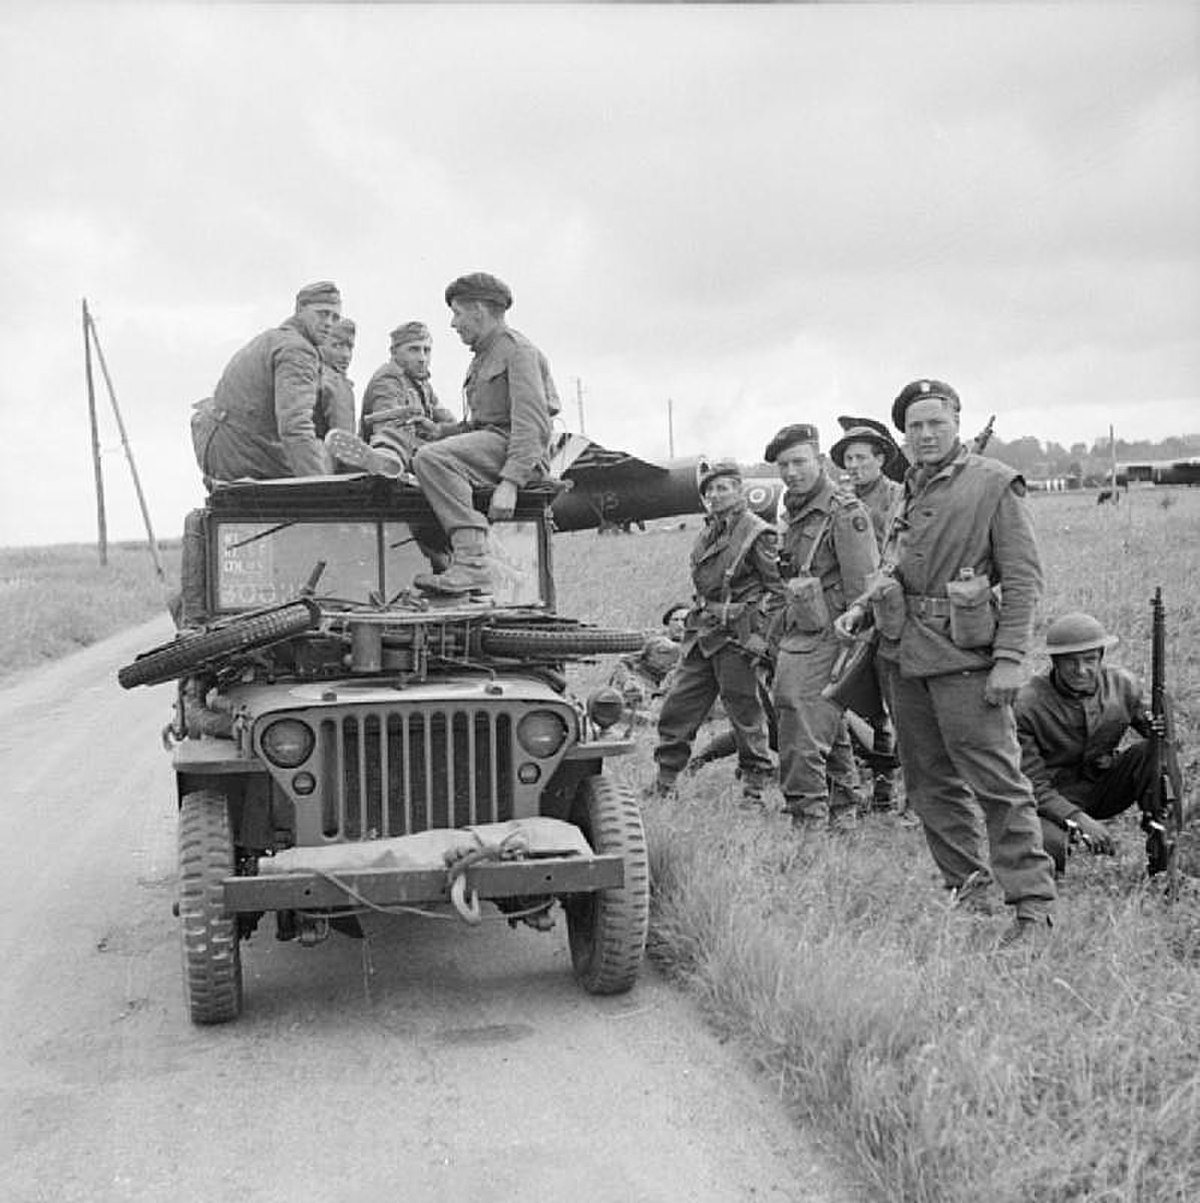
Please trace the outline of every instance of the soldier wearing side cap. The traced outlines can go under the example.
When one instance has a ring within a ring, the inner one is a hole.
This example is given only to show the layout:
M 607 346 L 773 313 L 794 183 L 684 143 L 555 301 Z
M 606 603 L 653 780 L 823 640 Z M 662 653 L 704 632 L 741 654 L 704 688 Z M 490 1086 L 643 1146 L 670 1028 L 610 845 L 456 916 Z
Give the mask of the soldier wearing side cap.
M 347 373 L 353 355 L 356 333 L 355 322 L 343 316 L 334 324 L 328 337 L 319 348 L 322 364 L 322 372 L 314 418 L 315 435 L 322 442 L 333 429 L 352 433 L 355 425 L 355 409 L 354 386 Z
M 783 589 L 779 574 L 775 531 L 748 508 L 743 492 L 740 467 L 730 459 L 704 465 L 698 483 L 708 516 L 691 552 L 691 574 L 696 597 L 685 621 L 680 660 L 658 718 L 656 793 L 669 794 L 689 759 L 692 743 L 719 696 L 734 731 L 744 801 L 754 804 L 762 801 L 764 785 L 774 769 L 767 745 L 766 718 L 760 701 L 757 667 L 768 651 L 764 632 L 771 612 L 782 603 Z
M 377 474 L 397 477 L 409 470 L 416 450 L 432 437 L 424 423 L 439 429 L 452 427 L 456 421 L 454 415 L 440 403 L 429 381 L 432 344 L 430 331 L 424 323 L 413 320 L 399 326 L 390 333 L 390 359 L 371 376 L 364 392 L 359 436 L 350 437 L 338 434 L 327 440 L 331 453 L 339 462 Z
M 1060 873 L 1064 871 L 1072 832 L 1094 852 L 1111 853 L 1115 847 L 1105 821 L 1151 798 L 1155 783 L 1149 736 L 1155 733 L 1155 721 L 1163 723 L 1165 765 L 1179 798 L 1183 792 L 1176 746 L 1171 738 L 1170 721 L 1155 720 L 1146 705 L 1141 685 L 1130 671 L 1104 664 L 1106 650 L 1118 642 L 1093 616 L 1080 612 L 1063 615 L 1048 626 L 1044 646 L 1052 661 L 1049 669 L 1034 676 L 1019 692 L 1014 707 L 1023 771 L 1032 784 L 1041 823 L 1043 845 Z M 1143 737 L 1121 750 L 1117 748 L 1130 729 Z
M 787 589 L 786 604 L 773 621 L 771 637 L 777 648 L 772 693 L 778 731 L 781 785 L 785 809 L 797 827 L 813 830 L 830 823 L 839 828 L 851 824 L 859 803 L 859 780 L 842 711 L 822 695 L 840 649 L 832 624 L 850 601 L 860 595 L 879 562 L 879 552 L 868 512 L 857 498 L 839 491 L 825 470 L 816 427 L 805 423 L 786 426 L 771 439 L 764 452 L 766 462 L 775 464 L 784 483 L 785 524 L 782 535 L 781 571 Z
M 1052 860 L 1043 849 L 1034 796 L 1021 767 L 1012 704 L 1020 687 L 1042 585 L 1042 569 L 1022 478 L 1001 462 L 969 452 L 959 439 L 959 396 L 944 382 L 925 378 L 905 386 L 892 405 L 893 424 L 905 433 L 910 459 L 894 545 L 887 550 L 891 572 L 878 578 L 867 595 L 849 608 L 837 625 L 846 636 L 870 620 L 879 632 L 878 658 L 882 667 L 909 803 L 922 822 L 931 854 L 955 900 L 967 906 L 985 903 L 993 873 L 1015 915 L 1001 942 L 1006 948 L 1047 930 L 1056 894 Z
M 325 474 L 327 465 L 324 449 L 316 435 L 315 416 L 322 371 L 319 349 L 340 317 L 341 297 L 334 283 L 325 281 L 306 286 L 297 294 L 294 315 L 256 337 L 233 356 L 211 396 L 196 404 L 190 424 L 197 461 L 207 481 L 226 481 L 246 477 L 258 479 Z
M 512 292 L 502 281 L 487 273 L 473 273 L 450 282 L 444 296 L 452 312 L 451 326 L 474 353 L 464 383 L 465 420 L 448 427 L 423 417 L 414 423 L 419 433 L 430 440 L 415 453 L 412 469 L 451 545 L 451 564 L 445 572 L 417 575 L 413 585 L 426 592 L 453 596 L 490 591 L 489 556 L 489 519 L 502 520 L 513 516 L 518 489 L 544 476 L 548 469 L 551 420 L 561 406 L 545 355 L 527 338 L 507 325 L 505 314 L 512 304 Z M 487 516 L 473 508 L 473 488 L 494 487 Z

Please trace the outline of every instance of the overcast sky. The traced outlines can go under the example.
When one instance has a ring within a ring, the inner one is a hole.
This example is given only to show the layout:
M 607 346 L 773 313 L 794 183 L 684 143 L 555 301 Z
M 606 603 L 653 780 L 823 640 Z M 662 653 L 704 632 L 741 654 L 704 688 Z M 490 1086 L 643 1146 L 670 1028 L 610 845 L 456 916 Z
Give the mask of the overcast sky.
M 663 459 L 668 453 L 667 398 L 674 399 L 674 451 L 755 459 L 780 424 L 808 419 L 833 436 L 839 412 L 886 414 L 897 390 L 914 376 L 937 375 L 959 388 L 968 432 L 996 412 L 998 436 L 1092 442 L 1113 424 L 1129 439 L 1200 431 L 1200 5 L 1150 4 L 707 6 L 0 5 L 0 152 L 0 281 L 10 318 L 0 326 L 0 405 L 8 449 L 0 479 L 0 545 L 93 540 L 96 527 L 79 302 L 89 299 L 159 536 L 178 536 L 184 512 L 203 497 L 187 431 L 191 403 L 210 392 L 233 351 L 290 313 L 298 286 L 334 278 L 360 334 L 351 375 L 361 387 L 387 356 L 387 331 L 409 317 L 434 329 L 434 387 L 456 409 L 468 354 L 448 327 L 442 291 L 456 274 L 488 269 L 513 287 L 510 321 L 548 354 L 574 430 L 580 380 L 586 433 L 604 444 Z M 142 522 L 100 380 L 110 538 L 138 537 Z

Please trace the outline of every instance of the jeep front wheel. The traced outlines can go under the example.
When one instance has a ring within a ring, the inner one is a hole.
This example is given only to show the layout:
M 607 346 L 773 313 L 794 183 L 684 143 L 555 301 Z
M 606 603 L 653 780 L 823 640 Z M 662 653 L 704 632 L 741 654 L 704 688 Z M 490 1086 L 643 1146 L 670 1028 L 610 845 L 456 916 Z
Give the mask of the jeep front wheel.
M 602 776 L 591 776 L 580 783 L 571 818 L 581 828 L 596 854 L 621 855 L 624 861 L 624 884 L 619 888 L 575 895 L 565 901 L 570 949 L 575 976 L 590 994 L 617 994 L 629 990 L 635 982 L 643 958 L 647 936 L 649 905 L 649 867 L 645 836 L 638 803 L 629 789 Z
M 241 1013 L 242 981 L 237 917 L 225 911 L 222 881 L 234 873 L 234 850 L 227 798 L 217 791 L 206 790 L 186 794 L 181 803 L 178 833 L 179 861 L 179 910 L 185 993 L 192 1023 L 213 1024 L 231 1021 Z

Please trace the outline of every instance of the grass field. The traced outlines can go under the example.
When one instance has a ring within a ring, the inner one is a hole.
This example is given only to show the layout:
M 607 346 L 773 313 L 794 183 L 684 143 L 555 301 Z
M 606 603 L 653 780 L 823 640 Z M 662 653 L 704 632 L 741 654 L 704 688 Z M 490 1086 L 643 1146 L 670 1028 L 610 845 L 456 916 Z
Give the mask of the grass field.
M 1082 1200 L 1135 1203 L 1200 1200 L 1200 894 L 1193 889 L 1171 907 L 1145 879 L 1142 840 L 1132 815 L 1117 823 L 1120 852 L 1114 858 L 1073 857 L 1061 890 L 1058 924 L 1043 958 L 1011 957 L 991 951 L 1006 918 L 968 917 L 946 909 L 921 833 L 886 816 L 871 817 L 854 833 L 803 844 L 780 815 L 753 816 L 736 809 L 732 765 L 706 766 L 678 800 L 646 802 L 655 877 L 654 955 L 702 1001 L 717 1029 L 746 1047 L 800 1118 L 820 1130 L 877 1199 L 936 1203 Z M 1119 508 L 1098 507 L 1091 495 L 1041 495 L 1032 500 L 1048 578 L 1043 622 L 1070 609 L 1087 608 L 1123 638 L 1110 656 L 1144 676 L 1148 672 L 1150 596 L 1162 584 L 1168 615 L 1169 686 L 1176 697 L 1187 782 L 1196 782 L 1200 685 L 1200 621 L 1194 596 L 1200 541 L 1200 491 L 1135 491 Z M 578 534 L 556 544 L 561 609 L 606 625 L 652 626 L 670 599 L 687 595 L 686 556 L 698 519 L 687 532 L 659 530 L 620 539 Z M 646 732 L 637 756 L 618 768 L 638 787 L 651 777 L 652 733 Z M 604 672 L 598 665 L 580 674 L 588 685 Z
M 1044 957 L 1006 956 L 991 951 L 1005 919 L 970 917 L 947 910 L 920 832 L 874 815 L 854 833 L 802 843 L 782 816 L 737 810 L 731 764 L 706 766 L 678 799 L 645 804 L 655 879 L 653 954 L 703 1005 L 714 1026 L 761 1066 L 799 1120 L 815 1129 L 860 1182 L 859 1197 L 920 1203 L 1181 1202 L 1200 1197 L 1200 892 L 1190 889 L 1171 907 L 1145 879 L 1141 838 L 1132 815 L 1116 823 L 1120 848 L 1115 858 L 1074 857 L 1060 891 L 1059 922 Z M 1091 495 L 1045 495 L 1032 499 L 1048 579 L 1043 621 L 1070 609 L 1087 608 L 1123 638 L 1111 657 L 1144 676 L 1148 669 L 1150 595 L 1161 583 L 1167 607 L 1169 686 L 1176 697 L 1186 782 L 1196 782 L 1200 716 L 1200 620 L 1194 595 L 1200 543 L 1200 489 L 1133 492 L 1117 509 L 1096 506 Z M 165 593 L 144 550 L 118 549 L 104 571 L 85 548 L 0 553 L 4 669 L 57 655 L 159 610 Z M 607 626 L 655 627 L 668 602 L 688 596 L 687 553 L 700 521 L 693 516 L 687 526 L 605 538 L 590 532 L 558 537 L 555 547 L 560 612 Z M 651 776 L 652 731 L 641 732 L 637 755 L 616 764 L 616 771 L 639 789 Z M 603 662 L 571 670 L 581 689 L 603 681 L 612 666 Z
M 17 672 L 56 658 L 165 611 L 166 596 L 179 586 L 179 545 L 161 550 L 166 581 L 159 581 L 147 546 L 122 544 L 108 546 L 108 565 L 101 568 L 96 548 L 79 544 L 39 548 L 0 548 L 0 680 Z

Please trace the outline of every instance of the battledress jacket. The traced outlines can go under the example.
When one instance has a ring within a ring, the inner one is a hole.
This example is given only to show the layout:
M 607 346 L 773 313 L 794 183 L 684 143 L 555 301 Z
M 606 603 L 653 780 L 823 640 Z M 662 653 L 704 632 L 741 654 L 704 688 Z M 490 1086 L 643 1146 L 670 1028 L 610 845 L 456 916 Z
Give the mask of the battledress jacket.
M 314 411 L 314 426 L 316 437 L 322 440 L 331 428 L 353 432 L 355 425 L 355 403 L 353 382 L 341 371 L 327 363 L 323 363 L 317 405 Z
M 695 594 L 694 605 L 687 615 L 681 649 L 684 656 L 696 645 L 706 658 L 733 642 L 742 642 L 749 633 L 761 633 L 769 617 L 783 604 L 784 590 L 779 574 L 776 531 L 742 504 L 725 514 L 708 517 L 691 551 L 690 565 Z M 752 539 L 749 548 L 727 581 L 727 570 L 735 564 L 740 550 Z
M 441 404 L 436 394 L 427 381 L 416 382 L 398 365 L 390 359 L 372 375 L 363 393 L 361 437 L 368 441 L 375 429 L 365 421 L 368 416 L 377 412 L 404 407 L 419 410 L 425 417 L 440 424 L 454 423 L 457 417 Z
M 1040 558 L 1021 476 L 998 461 L 971 453 L 961 444 L 944 462 L 931 467 L 913 466 L 907 471 L 898 538 L 884 557 L 895 562 L 895 576 L 903 588 L 906 616 L 899 639 L 881 638 L 879 655 L 898 662 L 903 677 L 927 677 L 989 668 L 998 657 L 1021 662 L 1030 646 L 1033 623 L 1043 584 Z M 963 649 L 951 642 L 947 586 L 966 569 L 986 577 L 993 587 L 997 627 L 990 647 Z
M 1102 667 L 1096 692 L 1088 697 L 1065 696 L 1054 687 L 1050 670 L 1034 676 L 1021 690 L 1013 707 L 1022 755 L 1022 769 L 1033 785 L 1039 813 L 1061 825 L 1081 808 L 1063 795 L 1061 791 L 1081 782 L 1092 781 L 1102 775 L 1129 727 L 1146 737 L 1152 733 L 1150 717 L 1144 705 L 1141 688 L 1135 677 L 1124 669 Z
M 829 618 L 826 631 L 851 602 L 865 591 L 869 577 L 879 566 L 879 551 L 870 517 L 864 505 L 856 496 L 839 491 L 830 478 L 825 475 L 799 503 L 790 501 L 785 493 L 786 518 L 782 537 L 781 572 L 785 579 L 798 575 L 806 564 L 810 574 L 820 579 Z M 822 632 L 790 630 L 788 611 L 784 610 L 775 620 L 772 635 L 786 646 L 797 643 L 810 644 Z
M 232 470 L 234 476 L 282 477 L 316 475 L 326 472 L 325 457 L 315 432 L 314 415 L 323 367 L 318 352 L 294 317 L 255 337 L 232 357 L 217 385 L 210 403 L 213 418 L 227 427 L 226 451 L 236 460 L 237 435 L 248 434 L 261 464 L 255 464 L 257 471 Z
M 478 344 L 463 384 L 468 417 L 458 428 L 445 431 L 446 435 L 491 428 L 508 435 L 506 458 L 498 476 L 521 487 L 540 474 L 547 467 L 552 415 L 559 413 L 560 403 L 546 356 L 523 335 L 502 324 Z
M 897 511 L 903 497 L 904 490 L 902 485 L 881 473 L 877 478 L 861 490 L 856 485 L 854 491 L 869 513 L 877 544 L 883 546 L 893 513 Z

